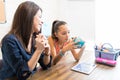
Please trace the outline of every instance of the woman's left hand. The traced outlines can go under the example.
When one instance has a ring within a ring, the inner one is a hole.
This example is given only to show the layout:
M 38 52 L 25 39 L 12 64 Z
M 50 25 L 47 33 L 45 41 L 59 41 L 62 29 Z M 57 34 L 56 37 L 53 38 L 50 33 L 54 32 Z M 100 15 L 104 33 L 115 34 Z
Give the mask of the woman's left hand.
M 49 56 L 50 54 L 50 47 L 48 43 L 48 41 L 46 37 L 44 37 L 45 43 L 45 45 L 44 54 Z
M 64 51 L 62 52 L 65 52 L 69 50 L 74 49 L 76 48 L 75 43 L 73 40 L 69 40 L 67 45 L 64 46 L 62 50 Z

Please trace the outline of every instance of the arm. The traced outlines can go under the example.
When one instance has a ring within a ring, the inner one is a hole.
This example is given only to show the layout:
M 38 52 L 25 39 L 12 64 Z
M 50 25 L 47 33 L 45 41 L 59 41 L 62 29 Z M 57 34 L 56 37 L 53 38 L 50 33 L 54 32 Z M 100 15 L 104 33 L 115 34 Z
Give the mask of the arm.
M 34 69 L 38 61 L 39 63 L 44 70 L 49 68 L 50 66 L 51 68 L 51 63 L 52 57 L 46 53 L 41 52 L 43 53 L 41 54 L 40 55 L 38 50 L 38 53 L 36 50 L 34 54 L 32 57 L 29 61 L 29 62 L 33 68 Z M 30 61 L 31 59 L 31 63 Z
M 45 48 L 42 55 L 41 56 L 38 62 L 39 62 L 42 68 L 44 69 L 48 69 L 51 65 L 52 57 L 50 55 L 50 47 L 48 43 L 48 41 L 45 37 L 44 39 L 45 43 Z
M 39 62 L 41 66 L 44 70 L 49 68 L 50 66 L 51 68 L 52 56 L 50 56 L 50 49 L 49 51 L 50 47 L 46 47 L 38 62 Z
M 79 51 L 74 50 L 76 49 L 71 49 L 71 51 L 76 61 L 80 61 L 79 60 L 81 57 L 84 51 L 85 47 L 84 45 L 83 47 L 79 49 Z
M 62 49 L 57 56 L 56 54 L 56 58 L 55 56 L 53 60 L 53 65 L 57 64 L 61 59 L 63 57 L 64 53 L 63 54 Z
M 36 40 L 36 45 L 35 46 L 36 48 L 35 52 L 34 53 L 30 60 L 29 60 L 28 65 L 30 66 L 30 69 L 34 69 L 38 61 L 41 65 L 44 68 L 46 66 L 47 67 L 48 64 L 50 65 L 51 64 L 51 60 L 52 58 L 50 58 L 50 49 L 47 38 L 44 36 L 42 34 L 36 35 L 36 39 L 35 40 Z M 43 53 L 43 55 L 40 54 Z M 39 58 L 41 58 L 40 60 Z M 40 56 L 42 56 L 40 57 Z M 43 56 L 44 55 L 44 56 Z M 38 60 L 39 60 L 39 61 Z M 41 60 L 41 61 L 40 61 Z M 44 65 L 44 66 L 43 66 Z
M 45 41 L 43 37 L 43 35 L 39 34 L 37 36 L 36 34 L 35 43 L 36 41 L 35 48 L 36 48 L 35 51 L 32 56 L 28 62 L 29 69 L 32 71 L 35 67 L 39 59 L 41 54 L 45 48 Z
M 39 61 L 38 61 L 43 69 L 45 70 L 49 68 L 50 66 L 51 68 L 52 56 L 49 55 L 49 56 L 44 55 L 46 54 L 41 54 Z M 48 61 L 47 63 L 46 65 L 46 61 Z
M 43 60 L 45 65 L 48 65 L 50 62 L 50 47 L 48 43 L 48 40 L 47 39 L 45 40 L 46 44 L 44 52 L 44 56 Z
M 41 54 L 44 49 L 44 42 L 41 42 L 39 38 L 36 38 L 36 49 L 33 55 L 32 54 L 30 59 L 28 58 L 28 54 L 21 45 L 19 41 L 14 37 L 10 37 L 12 38 L 8 38 L 3 41 L 4 45 L 3 43 L 3 49 L 2 47 L 3 52 L 6 57 L 7 60 L 6 60 L 13 70 L 14 71 L 16 72 L 18 79 L 22 80 L 23 79 L 27 79 L 30 75 L 35 67 L 38 60 Z
M 48 38 L 48 43 L 50 44 L 51 52 L 51 54 L 53 59 L 52 63 L 55 65 L 58 61 L 59 62 L 62 57 L 59 53 L 57 56 L 56 50 L 54 44 L 54 42 L 51 36 Z
M 42 51 L 43 50 L 35 50 L 35 51 L 32 56 L 28 62 L 28 66 L 31 71 L 34 69 L 41 55 Z
M 28 65 L 27 60 L 26 60 L 22 57 L 24 56 L 22 55 L 27 56 L 26 54 L 28 54 L 23 49 L 20 44 L 15 37 L 9 37 L 11 38 L 7 38 L 3 40 L 2 51 L 4 56 L 4 60 L 5 59 L 7 63 L 5 64 L 8 64 L 9 68 L 10 66 L 13 72 L 14 71 L 15 72 L 18 79 L 20 80 L 21 79 L 25 79 L 29 77 L 32 72 L 30 70 Z
M 63 52 L 64 53 L 69 50 L 71 50 L 72 53 L 76 61 L 80 61 L 79 60 L 81 57 L 85 48 L 85 46 L 83 46 L 83 47 L 79 49 L 79 51 L 74 50 L 78 47 L 75 46 L 75 41 L 74 43 L 73 39 L 71 39 L 67 42 L 69 43 L 65 46 L 64 46 L 62 50 Z

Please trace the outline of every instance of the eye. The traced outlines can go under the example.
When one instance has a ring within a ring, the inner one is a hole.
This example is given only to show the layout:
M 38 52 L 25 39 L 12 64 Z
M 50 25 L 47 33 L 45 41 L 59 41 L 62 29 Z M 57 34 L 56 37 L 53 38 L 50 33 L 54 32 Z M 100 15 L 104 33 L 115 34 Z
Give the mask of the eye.
M 63 32 L 62 35 L 66 35 L 66 32 Z
M 42 18 L 42 15 L 39 15 L 39 18 Z
M 70 34 L 70 31 L 68 31 L 68 34 Z

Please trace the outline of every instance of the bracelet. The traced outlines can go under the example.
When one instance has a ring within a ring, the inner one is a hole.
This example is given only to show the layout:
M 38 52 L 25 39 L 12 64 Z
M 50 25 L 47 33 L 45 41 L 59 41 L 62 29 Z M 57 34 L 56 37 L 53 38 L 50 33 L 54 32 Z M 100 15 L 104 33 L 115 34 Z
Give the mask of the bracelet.
M 48 54 L 44 54 L 46 56 L 50 56 Z
M 44 53 L 45 56 L 49 56 L 51 54 L 48 54 Z
M 64 54 L 61 49 L 59 54 L 61 54 L 59 55 L 63 57 L 64 55 Z

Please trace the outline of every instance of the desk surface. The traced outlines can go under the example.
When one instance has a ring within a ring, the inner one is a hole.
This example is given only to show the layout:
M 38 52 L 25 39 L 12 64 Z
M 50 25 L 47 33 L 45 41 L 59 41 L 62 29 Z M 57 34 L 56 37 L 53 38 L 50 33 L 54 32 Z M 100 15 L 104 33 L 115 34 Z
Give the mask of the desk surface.
M 29 80 L 116 80 L 120 79 L 120 57 L 118 57 L 116 66 L 114 67 L 112 67 L 100 64 L 96 64 L 97 66 L 92 72 L 92 73 L 88 75 L 81 73 L 73 71 L 71 69 L 74 65 L 78 63 L 78 61 L 77 63 L 71 55 L 72 55 L 69 51 L 65 56 L 57 65 L 53 66 L 49 69 L 44 71 L 42 70 L 37 71 Z M 86 62 L 95 63 L 94 52 L 95 51 L 84 51 L 84 52 L 79 62 Z

